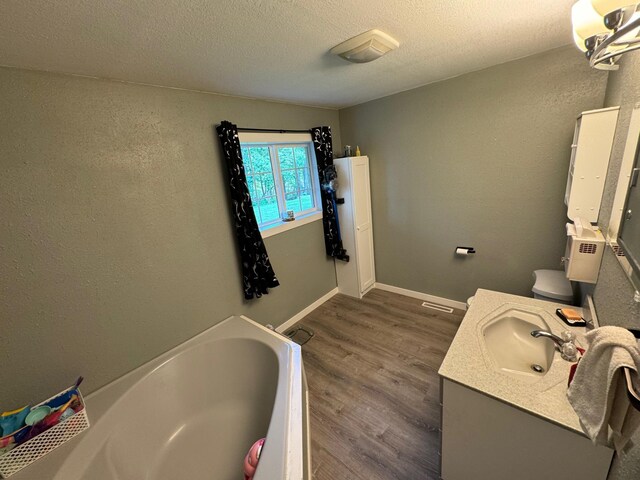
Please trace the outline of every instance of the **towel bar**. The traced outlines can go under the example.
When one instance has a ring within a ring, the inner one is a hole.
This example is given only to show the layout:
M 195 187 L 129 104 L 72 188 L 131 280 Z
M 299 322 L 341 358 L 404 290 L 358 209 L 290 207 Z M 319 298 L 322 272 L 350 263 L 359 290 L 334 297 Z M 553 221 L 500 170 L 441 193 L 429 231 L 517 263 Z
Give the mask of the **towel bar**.
M 627 393 L 629 400 L 634 407 L 638 410 L 640 410 L 640 395 L 635 389 L 632 381 L 631 374 L 631 369 L 627 367 L 623 367 L 626 382 L 627 386 Z

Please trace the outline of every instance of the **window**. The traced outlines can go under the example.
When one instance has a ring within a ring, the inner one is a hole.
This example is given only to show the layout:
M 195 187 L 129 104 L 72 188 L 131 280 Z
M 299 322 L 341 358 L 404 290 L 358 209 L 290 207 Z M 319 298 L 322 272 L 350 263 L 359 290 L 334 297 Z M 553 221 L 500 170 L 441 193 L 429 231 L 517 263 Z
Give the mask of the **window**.
M 306 134 L 268 134 L 248 132 L 240 132 L 240 138 L 243 161 L 249 190 L 255 214 L 261 231 L 272 234 L 321 218 L 321 207 L 314 151 L 310 136 Z M 287 216 L 287 212 L 292 212 L 296 220 L 292 222 L 283 222 L 283 218 Z

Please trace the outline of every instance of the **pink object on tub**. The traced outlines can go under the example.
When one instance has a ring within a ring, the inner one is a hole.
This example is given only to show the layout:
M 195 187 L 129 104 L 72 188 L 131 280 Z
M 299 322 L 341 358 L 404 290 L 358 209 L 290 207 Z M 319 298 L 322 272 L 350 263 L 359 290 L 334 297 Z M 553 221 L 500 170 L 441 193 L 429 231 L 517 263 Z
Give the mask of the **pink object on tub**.
M 262 448 L 264 444 L 265 440 L 264 438 L 259 440 L 254 443 L 245 457 L 244 462 L 244 480 L 252 480 L 256 470 L 259 460 Z

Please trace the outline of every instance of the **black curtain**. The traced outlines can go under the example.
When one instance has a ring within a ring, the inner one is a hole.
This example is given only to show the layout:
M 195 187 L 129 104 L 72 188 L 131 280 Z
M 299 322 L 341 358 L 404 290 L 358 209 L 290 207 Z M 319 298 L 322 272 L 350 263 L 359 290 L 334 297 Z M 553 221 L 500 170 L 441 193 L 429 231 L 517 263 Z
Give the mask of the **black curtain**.
M 331 128 L 328 126 L 314 127 L 310 130 L 315 152 L 319 178 L 321 186 L 321 198 L 323 213 L 323 221 L 325 245 L 327 255 L 337 258 L 341 260 L 348 261 L 348 257 L 342 243 L 338 226 L 337 215 L 335 204 L 335 195 L 327 185 L 325 179 L 325 173 L 328 167 L 333 166 L 333 157 Z
M 279 283 L 273 270 L 257 223 L 246 179 L 242 158 L 237 126 L 227 121 L 223 121 L 216 129 L 219 137 L 228 172 L 232 211 L 240 254 L 244 295 L 246 299 L 259 298 L 264 294 L 268 294 L 268 288 L 278 287 Z

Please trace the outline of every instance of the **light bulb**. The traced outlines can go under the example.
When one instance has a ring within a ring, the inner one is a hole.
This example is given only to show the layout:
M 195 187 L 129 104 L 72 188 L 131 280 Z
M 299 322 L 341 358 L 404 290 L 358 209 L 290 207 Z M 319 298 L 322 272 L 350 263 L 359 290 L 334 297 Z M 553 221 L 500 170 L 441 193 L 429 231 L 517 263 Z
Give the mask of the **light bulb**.
M 609 31 L 604 24 L 603 17 L 592 8 L 590 0 L 579 0 L 572 6 L 572 21 L 574 33 L 579 37 L 585 40 L 593 36 L 601 34 L 605 34 Z
M 596 12 L 602 16 L 604 16 L 610 13 L 628 6 L 637 3 L 629 0 L 590 0 L 591 5 Z

